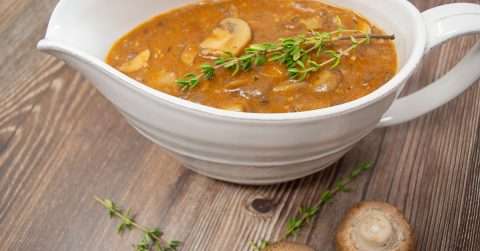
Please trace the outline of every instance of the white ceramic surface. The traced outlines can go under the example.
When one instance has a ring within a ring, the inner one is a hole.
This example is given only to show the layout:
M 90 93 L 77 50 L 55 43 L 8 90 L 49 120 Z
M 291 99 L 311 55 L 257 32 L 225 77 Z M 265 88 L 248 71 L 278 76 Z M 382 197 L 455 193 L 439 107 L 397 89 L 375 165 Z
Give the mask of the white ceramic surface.
M 352 102 L 324 109 L 306 112 L 282 114 L 264 114 L 242 113 L 220 110 L 193 103 L 159 92 L 131 79 L 104 63 L 104 59 L 110 46 L 122 35 L 140 23 L 166 10 L 192 2 L 188 0 L 61 0 L 53 13 L 45 39 L 39 42 L 38 48 L 62 59 L 84 74 L 118 109 L 139 132 L 171 152 L 190 169 L 217 179 L 246 184 L 266 184 L 282 182 L 302 177 L 321 170 L 339 159 L 357 142 L 378 126 L 388 126 L 411 120 L 436 108 L 457 96 L 480 77 L 480 45 L 476 45 L 463 61 L 447 75 L 429 86 L 407 97 L 395 100 L 406 81 L 429 49 L 453 37 L 480 31 L 480 6 L 472 4 L 452 4 L 438 7 L 421 13 L 406 0 L 331 0 L 326 2 L 351 9 L 367 17 L 388 32 L 395 34 L 400 66 L 398 74 L 391 80 L 373 93 Z

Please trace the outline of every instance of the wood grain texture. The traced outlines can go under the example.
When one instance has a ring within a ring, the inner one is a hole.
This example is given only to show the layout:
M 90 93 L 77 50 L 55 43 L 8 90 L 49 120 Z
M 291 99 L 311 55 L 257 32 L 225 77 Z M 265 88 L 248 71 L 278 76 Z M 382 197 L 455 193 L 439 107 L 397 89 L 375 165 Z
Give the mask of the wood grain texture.
M 0 5 L 0 110 L 0 250 L 26 250 L 30 251 L 61 250 L 132 250 L 130 244 L 138 241 L 139 235 L 134 233 L 119 237 L 115 232 L 115 225 L 93 200 L 94 194 L 110 198 L 136 211 L 138 221 L 163 228 L 167 237 L 184 241 L 183 250 L 249 250 L 249 240 L 274 239 L 280 235 L 287 219 L 293 215 L 299 206 L 309 204 L 317 200 L 324 189 L 332 186 L 337 178 L 347 174 L 361 161 L 376 160 L 375 170 L 355 181 L 353 192 L 336 197 L 332 203 L 323 208 L 319 217 L 296 237 L 296 241 L 308 243 L 319 250 L 334 250 L 334 231 L 344 212 L 357 201 L 364 200 L 386 200 L 402 209 L 416 230 L 418 250 L 480 250 L 480 85 L 476 84 L 463 95 L 433 113 L 401 126 L 375 131 L 361 142 L 338 163 L 325 171 L 298 181 L 267 187 L 240 186 L 214 181 L 188 171 L 161 149 L 137 134 L 103 97 L 79 74 L 59 61 L 36 51 L 34 45 L 42 36 L 56 0 L 1 0 Z M 416 90 L 442 75 L 460 59 L 479 37 L 470 36 L 449 42 L 429 55 L 408 84 L 407 93 Z M 414 0 L 414 4 L 421 10 L 453 1 L 439 0 Z M 251 208 L 252 201 L 261 198 L 267 202 L 263 212 Z

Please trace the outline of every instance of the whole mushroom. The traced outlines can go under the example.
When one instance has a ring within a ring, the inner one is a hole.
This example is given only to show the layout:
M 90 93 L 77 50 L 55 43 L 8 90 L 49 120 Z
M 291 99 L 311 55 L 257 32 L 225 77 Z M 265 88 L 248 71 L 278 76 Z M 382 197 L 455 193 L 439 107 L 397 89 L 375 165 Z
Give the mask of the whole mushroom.
M 264 251 L 314 251 L 314 249 L 306 245 L 298 243 L 283 241 L 269 245 Z
M 414 251 L 414 237 L 412 229 L 399 209 L 389 204 L 381 202 L 361 202 L 350 209 L 344 217 L 337 230 L 336 239 L 336 243 L 337 251 Z

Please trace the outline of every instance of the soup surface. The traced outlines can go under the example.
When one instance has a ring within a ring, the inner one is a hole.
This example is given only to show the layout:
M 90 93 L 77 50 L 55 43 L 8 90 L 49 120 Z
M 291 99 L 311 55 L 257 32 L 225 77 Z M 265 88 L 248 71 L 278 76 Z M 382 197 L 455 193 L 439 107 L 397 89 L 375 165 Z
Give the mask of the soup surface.
M 298 112 L 332 106 L 354 100 L 370 93 L 391 79 L 396 72 L 397 64 L 395 47 L 390 39 L 375 39 L 374 35 L 385 35 L 383 31 L 352 11 L 327 5 L 318 1 L 284 0 L 229 0 L 201 2 L 164 13 L 141 25 L 123 37 L 114 45 L 106 59 L 107 63 L 146 85 L 166 93 L 209 106 L 234 111 L 262 113 Z M 218 59 L 230 59 L 249 55 L 245 48 L 262 42 L 262 56 L 246 57 L 236 73 L 235 66 L 223 67 Z M 305 39 L 312 36 L 324 37 L 322 44 L 311 50 L 314 45 Z M 204 64 L 214 67 L 214 75 L 206 77 L 201 69 Z M 300 43 L 300 55 L 296 58 L 291 45 L 291 41 Z M 279 52 L 285 52 L 292 57 L 283 61 Z M 177 82 L 187 78 L 188 85 Z M 196 75 L 184 76 L 190 72 Z

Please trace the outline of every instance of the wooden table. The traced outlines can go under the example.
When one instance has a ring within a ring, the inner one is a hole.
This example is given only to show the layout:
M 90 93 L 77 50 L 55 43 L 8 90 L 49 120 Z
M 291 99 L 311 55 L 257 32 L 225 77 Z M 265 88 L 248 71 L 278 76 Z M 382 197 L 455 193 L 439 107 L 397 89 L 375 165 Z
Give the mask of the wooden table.
M 319 250 L 334 250 L 333 240 L 335 228 L 346 209 L 361 200 L 389 201 L 402 209 L 415 229 L 419 250 L 480 250 L 480 85 L 476 84 L 459 98 L 429 115 L 400 126 L 375 131 L 339 162 L 327 170 L 302 180 L 268 187 L 246 187 L 218 182 L 196 174 L 184 168 L 161 149 L 135 132 L 112 106 L 78 73 L 60 61 L 35 50 L 35 44 L 42 36 L 56 0 L 1 0 L 0 6 L 0 250 L 130 250 L 140 236 L 134 233 L 119 237 L 115 231 L 115 224 L 93 199 L 94 195 L 111 198 L 136 212 L 138 221 L 164 229 L 166 238 L 175 238 L 184 241 L 183 250 L 249 250 L 249 240 L 274 239 L 280 235 L 287 219 L 296 213 L 297 207 L 311 203 L 339 177 L 348 173 L 361 161 L 372 160 L 376 162 L 374 169 L 353 183 L 354 191 L 337 196 L 333 202 L 322 209 L 319 217 L 295 239 L 300 242 L 306 242 Z M 407 86 L 409 92 L 425 85 L 444 73 L 462 57 L 478 38 L 472 36 L 453 41 L 433 51 Z M 420 10 L 452 1 L 441 0 L 415 0 Z M 265 199 L 262 208 L 252 206 L 252 200 Z

